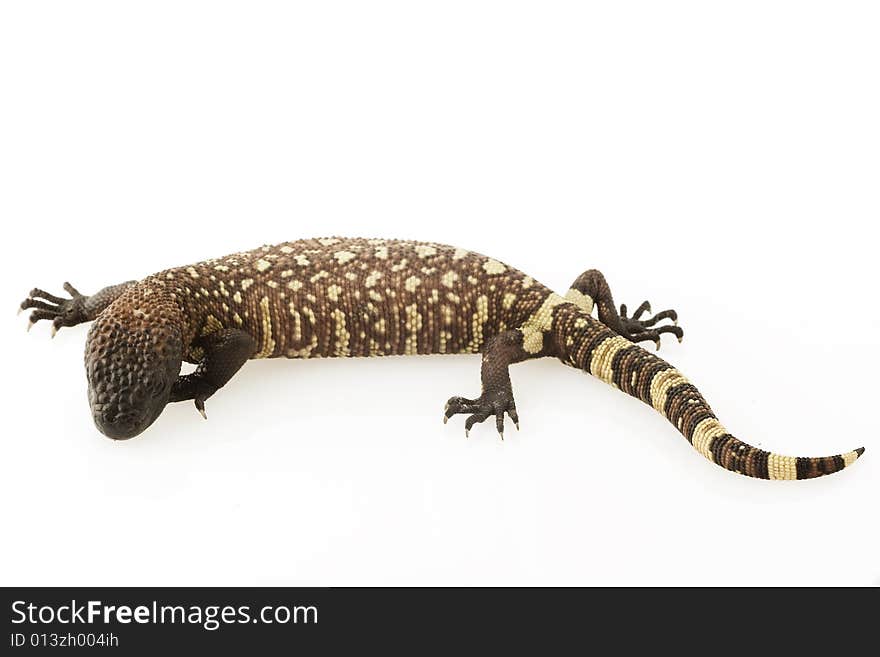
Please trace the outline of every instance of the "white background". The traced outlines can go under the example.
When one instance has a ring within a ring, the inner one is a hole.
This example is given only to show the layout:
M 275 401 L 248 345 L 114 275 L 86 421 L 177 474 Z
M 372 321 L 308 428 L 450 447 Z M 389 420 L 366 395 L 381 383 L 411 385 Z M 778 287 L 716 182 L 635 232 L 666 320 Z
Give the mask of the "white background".
M 880 327 L 876 222 L 880 213 L 880 45 L 876 2 L 683 2 L 191 3 L 5 2 L 0 15 L 0 218 L 3 222 L 0 341 L 3 355 L 0 460 L 0 580 L 3 584 L 188 585 L 878 584 L 880 447 L 877 418 Z M 501 443 L 489 424 L 464 437 L 461 419 L 441 425 L 442 405 L 450 395 L 478 392 L 478 356 L 251 362 L 209 403 L 206 423 L 188 403 L 170 406 L 146 434 L 115 444 L 93 428 L 81 356 L 87 327 L 65 328 L 53 342 L 44 323 L 27 334 L 14 309 L 33 285 L 56 291 L 68 279 L 84 291 L 260 244 L 330 234 L 415 238 L 452 243 L 495 256 L 562 292 L 587 267 L 603 269 L 619 302 L 677 308 L 687 337 L 681 346 L 667 335 L 661 353 L 696 382 L 732 433 L 763 448 L 796 455 L 826 455 L 866 445 L 867 455 L 845 473 L 809 482 L 766 482 L 733 475 L 705 461 L 651 408 L 551 359 L 515 366 L 513 376 L 523 430 Z

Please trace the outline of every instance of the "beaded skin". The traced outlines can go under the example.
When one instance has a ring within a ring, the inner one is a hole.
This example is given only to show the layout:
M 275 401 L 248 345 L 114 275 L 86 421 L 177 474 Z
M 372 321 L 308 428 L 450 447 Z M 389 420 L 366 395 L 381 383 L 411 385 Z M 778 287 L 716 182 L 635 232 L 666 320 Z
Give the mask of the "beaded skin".
M 160 272 L 144 279 L 111 286 L 88 298 L 65 284 L 73 299 L 63 299 L 36 289 L 21 308 L 35 308 L 30 321 L 52 320 L 53 330 L 95 319 L 88 337 L 85 357 L 91 408 L 98 428 L 111 438 L 130 438 L 148 428 L 168 402 L 192 399 L 204 415 L 206 401 L 250 358 L 300 358 L 482 353 L 482 394 L 475 399 L 452 397 L 445 407 L 444 420 L 466 413 L 465 430 L 493 416 L 502 438 L 505 414 L 519 424 L 507 367 L 525 359 L 553 356 L 649 404 L 668 419 L 704 457 L 730 471 L 765 479 L 805 479 L 833 473 L 851 464 L 865 451 L 861 448 L 836 456 L 812 458 L 780 456 L 742 443 L 725 430 L 695 386 L 674 367 L 635 343 L 645 341 L 659 342 L 663 332 L 683 337 L 679 326 L 659 322 L 678 318 L 671 309 L 640 320 L 649 307 L 646 301 L 630 318 L 624 305 L 618 313 L 605 278 L 595 269 L 582 273 L 563 297 L 501 261 L 458 248 L 434 243 L 378 239 L 329 237 L 271 245 Z M 181 360 L 197 363 L 196 373 L 179 375 Z

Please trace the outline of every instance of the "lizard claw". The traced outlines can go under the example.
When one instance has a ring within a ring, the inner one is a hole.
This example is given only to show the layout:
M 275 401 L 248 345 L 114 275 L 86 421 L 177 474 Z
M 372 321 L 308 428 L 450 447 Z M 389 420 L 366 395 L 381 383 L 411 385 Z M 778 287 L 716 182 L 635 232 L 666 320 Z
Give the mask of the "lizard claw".
M 455 414 L 470 414 L 465 423 L 465 435 L 469 438 L 469 432 L 475 424 L 494 416 L 497 430 L 501 440 L 504 440 L 504 419 L 505 413 L 510 416 L 519 430 L 518 417 L 512 394 L 509 388 L 505 389 L 485 391 L 478 399 L 468 399 L 461 397 L 453 397 L 447 402 L 444 414 L 444 423 Z
M 61 328 L 67 326 L 73 326 L 89 320 L 84 306 L 88 298 L 80 293 L 68 283 L 65 283 L 64 288 L 71 296 L 68 300 L 54 295 L 37 288 L 32 289 L 29 295 L 19 306 L 19 313 L 27 309 L 34 309 L 29 318 L 28 330 L 37 322 L 41 320 L 49 320 L 53 323 L 52 336 Z
M 207 420 L 207 416 L 205 410 L 204 399 L 196 398 L 194 401 L 197 410 L 204 419 Z
M 634 343 L 651 340 L 655 342 L 657 351 L 660 349 L 660 335 L 664 333 L 670 333 L 676 336 L 681 343 L 683 332 L 678 325 L 678 316 L 674 310 L 664 310 L 651 317 L 643 320 L 642 316 L 645 312 L 650 313 L 652 308 L 646 300 L 636 310 L 631 317 L 627 315 L 627 309 L 625 305 L 621 305 L 620 312 L 621 335 Z M 657 325 L 661 320 L 672 320 L 672 324 Z

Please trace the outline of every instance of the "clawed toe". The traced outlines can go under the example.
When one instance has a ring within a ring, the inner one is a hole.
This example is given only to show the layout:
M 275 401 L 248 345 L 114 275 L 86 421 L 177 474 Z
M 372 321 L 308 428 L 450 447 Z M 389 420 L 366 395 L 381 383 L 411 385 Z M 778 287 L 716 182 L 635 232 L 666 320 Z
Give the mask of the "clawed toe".
M 649 301 L 646 300 L 636 309 L 631 318 L 627 318 L 627 308 L 626 304 L 621 304 L 620 309 L 620 315 L 623 320 L 629 319 L 635 322 L 646 312 L 651 312 L 651 307 Z
M 669 333 L 675 335 L 680 343 L 683 338 L 683 331 L 680 327 L 672 325 L 666 325 L 658 327 L 644 330 L 639 332 L 633 333 L 626 337 L 633 342 L 652 341 L 656 344 L 656 349 L 659 350 L 661 344 L 660 335 L 664 333 Z
M 519 430 L 519 419 L 511 393 L 505 391 L 485 393 L 475 400 L 468 399 L 461 397 L 452 397 L 446 404 L 444 411 L 444 424 L 455 414 L 469 414 L 465 421 L 465 436 L 469 436 L 470 431 L 476 423 L 481 423 L 491 416 L 495 417 L 497 431 L 502 440 L 504 439 L 504 421 L 506 412 Z
M 623 303 L 620 308 L 620 318 L 623 331 L 622 335 L 633 342 L 652 341 L 656 344 L 656 349 L 660 349 L 660 335 L 667 333 L 674 334 L 681 343 L 683 336 L 683 331 L 678 325 L 678 316 L 675 310 L 664 310 L 647 319 L 640 319 L 643 314 L 652 312 L 649 301 L 644 301 L 635 311 L 631 317 L 627 317 L 627 307 Z M 670 320 L 674 323 L 657 326 L 662 320 Z
M 26 299 L 19 305 L 18 313 L 28 309 L 34 309 L 29 318 L 28 331 L 40 320 L 51 320 L 52 325 L 51 336 L 54 337 L 58 330 L 65 326 L 73 326 L 84 321 L 83 304 L 86 298 L 69 283 L 65 282 L 63 287 L 71 295 L 71 299 L 65 299 L 46 292 L 38 288 L 34 288 Z

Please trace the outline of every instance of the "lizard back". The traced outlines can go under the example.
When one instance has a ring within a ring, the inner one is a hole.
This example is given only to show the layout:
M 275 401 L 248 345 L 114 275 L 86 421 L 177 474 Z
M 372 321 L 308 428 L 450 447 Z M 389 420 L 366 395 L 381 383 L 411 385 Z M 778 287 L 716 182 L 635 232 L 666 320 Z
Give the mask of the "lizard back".
M 489 257 L 448 245 L 414 241 L 332 237 L 284 242 L 160 272 L 149 281 L 169 289 L 183 307 L 194 337 L 224 328 L 238 328 L 251 333 L 259 346 L 254 358 L 288 357 L 293 358 L 422 354 L 479 353 L 487 337 L 521 325 L 546 298 L 551 291 L 522 272 Z M 195 346 L 186 355 L 188 360 L 198 361 L 201 355 Z

